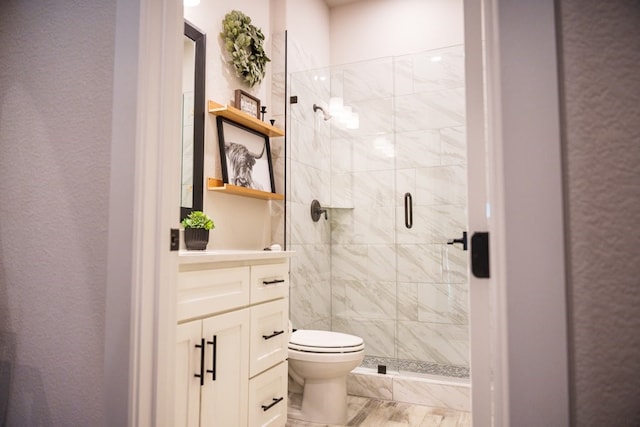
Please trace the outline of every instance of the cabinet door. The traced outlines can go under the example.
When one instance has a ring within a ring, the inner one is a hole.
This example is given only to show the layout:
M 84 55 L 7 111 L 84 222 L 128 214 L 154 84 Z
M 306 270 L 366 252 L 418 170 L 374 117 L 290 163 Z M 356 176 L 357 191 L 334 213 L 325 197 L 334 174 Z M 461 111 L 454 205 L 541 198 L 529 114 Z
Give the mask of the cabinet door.
M 202 327 L 202 321 L 195 321 L 182 324 L 177 326 L 177 343 L 175 389 L 175 422 L 172 424 L 177 427 L 195 427 L 199 426 L 200 420 L 200 378 L 194 376 L 200 374 L 200 369 L 201 349 L 195 346 L 201 345 Z
M 287 397 L 288 363 L 285 361 L 278 365 L 250 380 L 249 391 L 249 426 L 255 426 L 284 427 L 287 419 Z
M 250 377 L 253 377 L 259 373 L 268 369 L 286 359 L 288 355 L 288 342 L 289 338 L 288 329 L 288 299 L 281 299 L 251 307 L 251 350 Z
M 201 391 L 201 426 L 247 426 L 248 384 L 249 347 L 249 309 L 243 309 L 224 314 L 203 319 L 202 335 L 205 340 L 205 381 Z

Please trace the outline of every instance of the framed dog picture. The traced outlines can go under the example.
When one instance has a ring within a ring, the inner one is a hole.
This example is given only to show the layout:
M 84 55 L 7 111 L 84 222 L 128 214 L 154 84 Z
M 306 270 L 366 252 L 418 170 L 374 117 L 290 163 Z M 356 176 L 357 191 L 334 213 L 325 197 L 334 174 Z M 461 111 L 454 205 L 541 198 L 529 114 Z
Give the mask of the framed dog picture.
M 222 175 L 223 182 L 234 185 L 267 192 L 275 193 L 274 179 L 270 148 L 269 137 L 218 115 L 217 123 Z

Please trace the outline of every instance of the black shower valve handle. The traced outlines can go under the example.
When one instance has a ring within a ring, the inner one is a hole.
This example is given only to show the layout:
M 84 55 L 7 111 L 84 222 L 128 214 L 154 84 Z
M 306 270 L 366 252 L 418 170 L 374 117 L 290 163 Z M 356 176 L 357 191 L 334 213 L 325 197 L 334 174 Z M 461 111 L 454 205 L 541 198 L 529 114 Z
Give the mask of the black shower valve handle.
M 311 204 L 311 210 L 310 208 L 311 217 L 314 222 L 317 222 L 324 213 L 324 216 L 325 220 L 329 220 L 328 219 L 327 209 L 322 207 L 318 200 L 313 200 Z

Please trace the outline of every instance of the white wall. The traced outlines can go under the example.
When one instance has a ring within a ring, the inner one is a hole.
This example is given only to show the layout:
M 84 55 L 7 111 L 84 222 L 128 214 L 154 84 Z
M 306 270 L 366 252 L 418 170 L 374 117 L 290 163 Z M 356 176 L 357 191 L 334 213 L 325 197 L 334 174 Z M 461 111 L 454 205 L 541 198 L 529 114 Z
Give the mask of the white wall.
M 0 68 L 0 251 L 0 417 L 4 425 L 42 425 L 59 426 L 102 425 L 105 417 L 103 375 L 107 236 L 114 49 L 115 1 L 90 0 L 42 3 L 33 1 L 4 2 L 0 16 L 2 64 Z
M 242 89 L 261 100 L 261 105 L 267 106 L 266 120 L 271 117 L 271 62 L 267 67 L 267 75 L 260 84 L 250 88 L 237 78 L 233 67 L 227 64 L 228 57 L 219 35 L 224 17 L 229 11 L 238 10 L 250 17 L 253 25 L 261 29 L 266 38 L 264 47 L 273 62 L 271 44 L 272 43 L 270 1 L 237 0 L 224 0 L 222 1 L 202 1 L 199 6 L 185 9 L 185 18 L 206 34 L 206 79 L 205 84 L 206 100 L 212 100 L 222 104 L 232 104 L 235 89 Z M 271 226 L 269 205 L 266 201 L 222 194 L 216 194 L 207 190 L 205 180 L 204 203 L 204 211 L 212 217 L 217 227 L 210 233 L 209 249 L 261 249 L 271 244 Z M 204 177 L 222 178 L 215 116 L 205 112 L 205 146 Z
M 243 84 L 235 75 L 235 69 L 227 64 L 228 56 L 222 44 L 220 36 L 222 22 L 225 15 L 233 10 L 238 10 L 251 18 L 252 24 L 261 29 L 266 38 L 265 45 L 265 50 L 270 54 L 269 42 L 270 38 L 270 9 L 268 1 L 236 0 L 209 1 L 205 0 L 195 7 L 184 7 L 184 17 L 206 34 L 207 40 L 206 81 L 206 100 L 212 99 L 224 104 L 233 101 L 234 90 L 240 88 L 267 102 L 268 87 L 265 81 L 251 88 Z
M 637 118 L 640 99 L 640 76 L 637 70 L 640 63 L 640 9 L 635 2 L 613 2 L 605 4 L 594 0 L 561 0 L 560 5 L 561 39 L 561 80 L 564 91 L 563 98 L 565 170 L 567 204 L 569 288 L 572 380 L 575 425 L 640 425 L 640 280 L 639 244 L 640 238 L 640 122 Z
M 437 48 L 463 44 L 463 9 L 461 0 L 366 0 L 331 8 L 331 64 L 336 65 L 369 59 L 417 53 Z
M 295 52 L 292 52 L 289 73 L 314 68 L 319 68 L 328 66 L 330 62 L 330 15 L 329 10 L 323 0 L 289 0 L 286 4 L 286 29 L 291 40 L 295 42 L 295 45 L 303 47 L 305 53 L 302 58 L 296 58 Z

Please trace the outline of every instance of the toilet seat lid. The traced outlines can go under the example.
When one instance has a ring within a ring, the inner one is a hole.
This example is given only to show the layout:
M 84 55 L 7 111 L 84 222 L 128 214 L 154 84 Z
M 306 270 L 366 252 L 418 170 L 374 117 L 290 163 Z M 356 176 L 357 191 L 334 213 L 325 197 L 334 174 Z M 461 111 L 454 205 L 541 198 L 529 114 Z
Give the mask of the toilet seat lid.
M 298 330 L 292 333 L 289 344 L 289 348 L 300 351 L 322 353 L 334 353 L 355 352 L 364 349 L 364 343 L 361 337 L 343 333 L 330 331 L 310 330 Z

